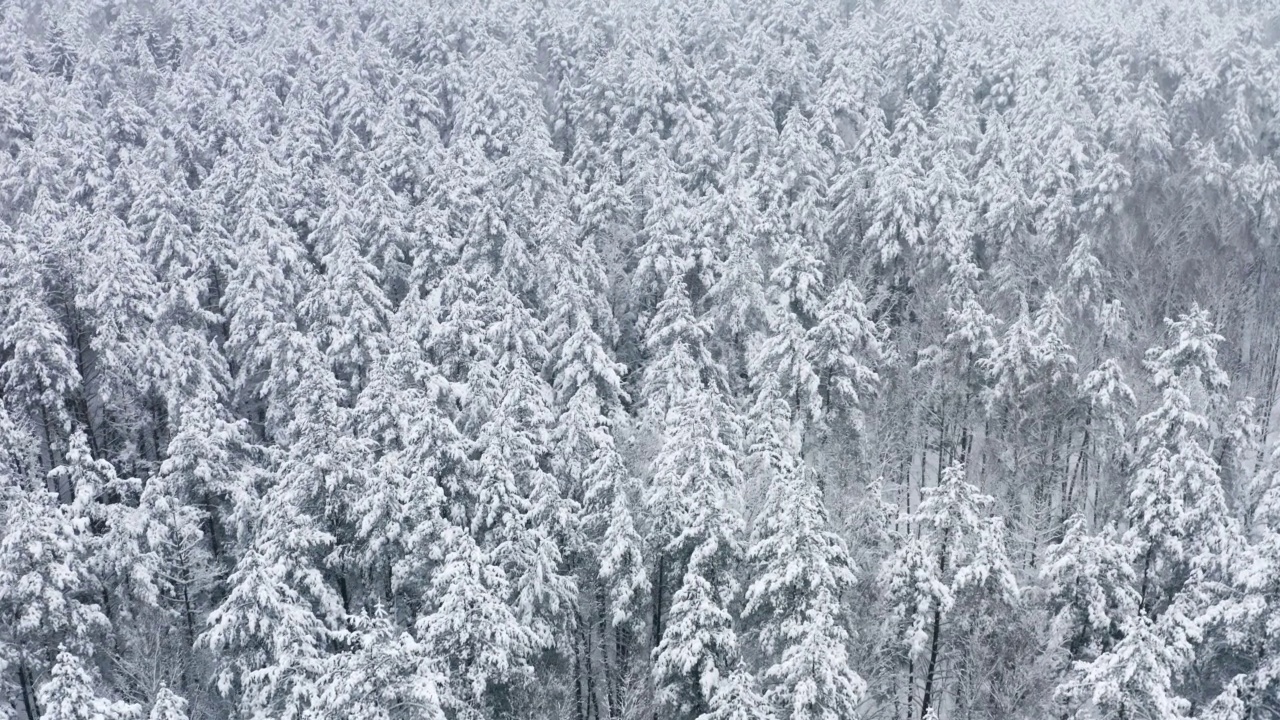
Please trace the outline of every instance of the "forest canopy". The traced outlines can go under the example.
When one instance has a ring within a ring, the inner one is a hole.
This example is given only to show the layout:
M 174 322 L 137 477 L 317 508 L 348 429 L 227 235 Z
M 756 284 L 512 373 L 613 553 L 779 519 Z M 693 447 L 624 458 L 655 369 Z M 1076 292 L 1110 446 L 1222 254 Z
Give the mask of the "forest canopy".
M 1280 715 L 1280 7 L 1265 0 L 734 0 L 520 1 L 0 0 L 0 718 L 43 720 L 642 720 L 1259 720 Z

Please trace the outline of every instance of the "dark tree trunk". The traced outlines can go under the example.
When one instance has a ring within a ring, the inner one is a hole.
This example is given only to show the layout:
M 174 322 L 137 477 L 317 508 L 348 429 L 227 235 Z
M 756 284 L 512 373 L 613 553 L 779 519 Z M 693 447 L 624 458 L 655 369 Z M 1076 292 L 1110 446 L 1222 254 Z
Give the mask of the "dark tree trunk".
M 924 718 L 927 714 L 933 700 L 933 690 L 940 644 L 942 612 L 940 607 L 935 607 L 933 614 L 930 654 L 926 670 L 920 717 Z M 947 568 L 947 550 L 949 531 L 944 532 L 940 556 L 940 576 L 945 576 Z
M 39 711 L 32 687 L 32 679 L 25 663 L 25 658 L 20 658 L 18 669 L 22 698 L 27 717 L 31 720 L 38 720 L 39 716 Z
M 592 626 L 579 614 L 577 620 L 580 630 L 583 648 L 586 701 L 586 710 L 589 719 L 599 720 L 599 704 L 596 692 L 595 672 L 593 656 Z
M 212 557 L 215 561 L 220 560 L 220 545 L 217 532 L 217 509 L 212 499 L 206 490 L 203 498 L 205 507 L 207 511 L 205 517 L 205 522 L 210 543 L 210 549 Z
M 596 647 L 600 655 L 602 692 L 606 706 L 605 711 L 611 718 L 614 713 L 613 707 L 616 681 L 614 663 L 610 661 L 607 639 L 608 627 L 608 609 L 606 599 L 606 591 L 602 582 L 596 582 L 595 592 L 596 598 Z
M 905 701 L 905 720 L 911 720 L 914 698 L 914 659 L 909 657 L 908 662 Z
M 659 553 L 656 566 L 656 580 L 654 584 L 652 622 L 652 646 L 656 649 L 660 644 L 662 637 L 662 600 L 665 588 L 665 558 L 663 554 Z
M 614 640 L 615 648 L 614 653 L 617 678 L 614 689 L 614 699 L 610 706 L 611 718 L 620 718 L 627 697 L 626 693 L 629 668 L 628 644 L 631 638 L 629 631 L 620 626 L 614 629 Z
M 582 644 L 580 634 L 580 629 L 576 629 L 574 635 L 573 683 L 575 702 L 575 716 L 577 720 L 586 720 L 584 697 L 584 685 L 582 677 Z
M 935 609 L 933 614 L 932 627 L 932 634 L 930 652 L 925 678 L 920 717 L 924 718 L 928 713 L 932 702 L 933 689 L 941 634 L 941 609 Z

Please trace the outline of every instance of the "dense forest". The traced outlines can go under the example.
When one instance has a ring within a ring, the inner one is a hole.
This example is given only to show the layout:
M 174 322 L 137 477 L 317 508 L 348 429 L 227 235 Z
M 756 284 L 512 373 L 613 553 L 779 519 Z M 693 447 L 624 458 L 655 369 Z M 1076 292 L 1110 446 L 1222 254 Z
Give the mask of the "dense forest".
M 1280 717 L 1280 252 L 1280 8 L 1266 0 L 626 0 L 428 0 L 0 0 L 0 716 L 17 720 L 1043 720 L 1257 720 Z

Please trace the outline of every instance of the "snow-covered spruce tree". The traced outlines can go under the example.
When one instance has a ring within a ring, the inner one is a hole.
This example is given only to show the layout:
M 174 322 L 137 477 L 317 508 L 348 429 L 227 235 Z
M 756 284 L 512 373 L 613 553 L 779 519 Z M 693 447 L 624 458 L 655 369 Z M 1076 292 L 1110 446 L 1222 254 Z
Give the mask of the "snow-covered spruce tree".
M 36 250 L 35 237 L 17 238 L 6 226 L 0 225 L 0 269 L 0 282 L 4 286 L 0 344 L 5 350 L 4 362 L 0 364 L 0 379 L 3 383 L 7 403 L 13 410 L 37 419 L 42 431 L 46 467 L 55 461 L 52 454 L 64 444 L 71 431 L 72 402 L 82 385 L 82 375 L 74 360 L 66 331 L 41 291 L 44 281 L 41 270 L 46 261 Z
M 288 358 L 282 356 L 291 334 L 298 329 L 298 309 L 303 290 L 312 274 L 296 233 L 281 216 L 279 194 L 284 182 L 283 171 L 268 148 L 246 151 L 250 156 L 243 160 L 249 173 L 247 187 L 236 195 L 238 212 L 230 231 L 240 249 L 228 270 L 221 302 L 226 318 L 226 350 L 237 370 L 235 381 L 239 402 L 256 410 L 254 419 L 264 424 L 266 433 L 275 433 L 288 421 Z M 257 404 L 265 400 L 265 408 Z
M 506 290 L 491 289 L 478 297 L 482 317 L 492 324 L 485 329 L 490 339 L 480 350 L 465 379 L 472 394 L 469 413 L 464 414 L 463 430 L 470 434 L 473 480 L 468 491 L 469 523 L 480 544 L 508 569 L 516 592 L 512 600 L 522 621 L 528 624 L 545 646 L 551 646 L 556 628 L 571 608 L 576 589 L 574 579 L 565 573 L 561 548 L 576 523 L 576 503 L 563 497 L 558 479 L 547 472 L 548 428 L 552 422 L 550 386 L 533 368 L 546 356 L 545 341 L 520 301 Z
M 147 715 L 147 720 L 188 720 L 189 716 L 187 712 L 189 705 L 186 699 L 163 686 L 157 693 Z
M 1220 639 L 1238 663 L 1221 681 L 1221 690 L 1205 705 L 1204 716 L 1216 720 L 1242 720 L 1268 712 L 1275 704 L 1277 689 L 1280 685 L 1280 653 L 1273 630 L 1280 615 L 1275 593 L 1280 583 L 1280 569 L 1277 562 L 1280 550 L 1280 449 L 1273 449 L 1271 455 L 1259 464 L 1257 486 L 1259 495 L 1246 529 L 1246 540 L 1226 560 L 1230 568 L 1233 592 L 1212 605 L 1200 619 L 1213 635 Z
M 1054 613 L 1054 632 L 1059 642 L 1063 644 L 1071 661 L 1090 660 L 1109 650 L 1121 633 L 1121 628 L 1137 613 L 1139 601 L 1129 550 L 1119 542 L 1114 529 L 1109 529 L 1100 534 L 1090 535 L 1083 517 L 1076 515 L 1069 520 L 1064 538 L 1049 550 L 1041 571 L 1050 606 Z
M 1185 716 L 1190 704 L 1174 691 L 1174 681 L 1178 670 L 1189 658 L 1192 646 L 1184 640 L 1176 645 L 1169 643 L 1161 629 L 1155 626 L 1145 613 L 1137 613 L 1126 620 L 1120 630 L 1122 637 L 1111 649 L 1083 667 L 1081 677 L 1059 688 L 1059 696 L 1083 698 L 1083 705 L 1075 712 L 1078 718 L 1112 718 L 1139 717 L 1176 718 Z
M 216 585 L 217 559 L 209 542 L 217 531 L 209 528 L 220 508 L 205 505 L 203 500 L 187 494 L 178 477 L 167 475 L 151 479 L 142 492 L 138 505 L 143 513 L 145 548 L 150 557 L 148 563 L 154 570 L 153 581 L 156 593 L 154 604 L 159 613 L 157 621 L 166 623 L 179 632 L 168 633 L 166 648 L 173 655 L 166 668 L 174 676 L 170 681 L 181 690 L 187 691 L 196 657 L 197 635 L 202 629 L 209 602 L 209 591 Z
M 354 397 L 366 383 L 371 366 L 383 352 L 390 304 L 382 289 L 380 271 L 368 258 L 370 240 L 364 238 L 356 212 L 354 191 L 342 177 L 334 174 L 327 179 L 326 202 L 310 240 L 315 243 L 322 271 L 310 291 L 302 300 L 300 308 L 328 361 L 350 396 Z
M 1127 543 L 1134 551 L 1141 603 L 1147 614 L 1154 618 L 1175 601 L 1196 561 L 1225 552 L 1234 538 L 1216 463 L 1211 453 L 1210 416 L 1229 380 L 1217 362 L 1217 346 L 1221 341 L 1205 311 L 1195 307 L 1168 324 L 1172 345 L 1151 349 L 1146 363 L 1159 396 L 1158 406 L 1138 419 L 1137 465 L 1129 497 Z
M 384 613 L 379 610 L 372 615 L 363 614 L 355 618 L 343 652 L 330 654 L 326 659 L 325 676 L 331 680 L 319 687 L 312 705 L 302 714 L 302 718 L 363 717 L 379 720 L 443 720 L 445 716 L 446 682 L 428 648 L 409 633 L 393 625 Z
M 242 554 L 227 582 L 228 592 L 211 612 L 200 642 L 218 657 L 217 680 L 219 691 L 243 712 L 294 714 L 308 706 L 321 672 L 326 647 L 342 637 L 342 619 L 350 610 L 351 595 L 343 593 L 343 557 L 329 558 L 337 533 L 345 533 L 356 461 L 342 423 L 337 383 L 315 348 L 296 336 L 292 336 L 301 375 L 290 401 L 297 414 L 279 436 L 290 445 L 267 456 L 262 470 L 270 471 L 277 482 L 250 485 L 238 510 L 246 529 Z
M 552 468 L 561 478 L 561 488 L 581 506 L 579 529 L 565 540 L 566 555 L 590 581 L 579 583 L 583 590 L 591 589 L 590 604 L 579 603 L 580 641 L 575 644 L 575 655 L 599 652 L 604 694 L 611 708 L 625 703 L 633 636 L 642 626 L 649 581 L 645 566 L 643 545 L 632 508 L 637 499 L 635 478 L 623 459 L 619 438 L 630 422 L 622 411 L 622 402 L 629 399 L 621 385 L 625 366 L 612 359 L 610 346 L 617 336 L 612 310 L 601 301 L 607 279 L 593 247 L 594 239 L 587 237 L 578 243 L 564 242 L 551 259 L 558 281 L 551 291 L 547 327 L 559 420 L 554 426 Z
M 108 628 L 108 622 L 94 598 L 94 579 L 90 565 L 89 529 L 85 518 L 57 502 L 57 498 L 32 471 L 32 442 L 12 421 L 6 411 L 0 410 L 0 438 L 4 444 L 4 484 L 0 486 L 4 502 L 0 514 L 4 530 L 0 538 L 0 612 L 6 620 L 0 633 L 0 658 L 16 677 L 15 705 L 20 703 L 29 717 L 37 714 L 39 678 L 46 677 L 60 648 L 87 654 L 94 646 L 94 636 Z
M 921 663 L 920 707 L 927 712 L 945 692 L 945 680 L 937 672 L 950 621 L 956 614 L 979 613 L 1019 600 L 1020 591 L 1007 550 L 1002 518 L 988 514 L 994 500 L 967 481 L 963 465 L 952 465 L 943 470 L 941 485 L 925 488 L 918 509 L 902 521 L 920 529 L 918 537 L 913 532 L 885 562 L 880 574 L 891 604 L 892 619 L 900 625 L 900 641 L 907 649 L 909 698 L 914 698 L 916 664 Z
M 104 697 L 101 693 L 92 671 L 79 656 L 64 648 L 59 648 L 56 660 L 51 671 L 49 680 L 41 685 L 38 692 L 39 716 L 51 720 L 128 720 L 140 716 L 141 708 L 136 705 Z
M 884 332 L 872 319 L 861 292 L 853 282 L 845 279 L 831 291 L 817 314 L 816 324 L 807 331 L 812 364 L 818 373 L 823 404 L 836 414 L 844 417 L 855 430 L 862 430 L 864 409 L 878 389 L 879 377 L 877 368 L 884 358 Z
M 360 554 L 355 561 L 371 598 L 379 598 L 392 607 L 406 609 L 417 603 L 430 579 L 432 564 L 429 551 L 443 528 L 445 489 L 466 464 L 466 445 L 450 411 L 458 405 L 455 391 L 423 349 L 424 320 L 427 316 L 419 299 L 410 295 L 391 319 L 390 343 L 386 354 L 376 363 L 354 408 L 353 420 L 359 440 L 376 447 L 363 478 L 363 483 L 350 508 Z
M 695 718 L 724 708 L 716 704 L 746 698 L 742 693 L 716 693 L 722 678 L 728 678 L 741 661 L 731 604 L 737 592 L 736 568 L 742 557 L 742 522 L 732 498 L 740 484 L 738 425 L 731 410 L 715 391 L 694 383 L 683 387 L 668 411 L 648 501 L 652 543 L 663 542 L 665 550 L 659 556 L 654 580 L 653 625 L 655 644 L 652 669 L 661 708 L 680 717 Z M 663 608 L 664 586 L 670 582 L 675 588 L 668 608 Z
M 479 546 L 465 527 L 451 525 L 446 527 L 433 551 L 438 567 L 433 575 L 428 593 L 429 610 L 416 621 L 416 629 L 431 657 L 439 658 L 445 669 L 448 685 L 443 702 L 461 712 L 471 707 L 484 715 L 500 716 L 512 713 L 514 700 L 534 676 L 531 661 L 544 639 L 522 622 L 507 600 L 512 593 L 511 583 L 504 568 Z
M 1193 643 L 1201 639 L 1203 618 L 1230 579 L 1223 561 L 1235 554 L 1237 532 L 1226 505 L 1216 462 L 1206 449 L 1215 397 L 1227 387 L 1227 377 L 1217 364 L 1218 336 L 1205 311 L 1195 307 L 1168 324 L 1173 344 L 1148 351 L 1147 365 L 1160 398 L 1159 406 L 1138 420 L 1137 465 L 1128 506 L 1129 529 L 1124 536 L 1136 573 L 1138 610 L 1122 625 L 1112 646 L 1081 668 L 1083 676 L 1060 687 L 1059 693 L 1086 699 L 1082 712 L 1179 713 L 1190 706 L 1178 681 L 1196 653 Z
M 768 455 L 769 483 L 764 505 L 756 516 L 746 559 L 755 572 L 745 595 L 744 615 L 753 619 L 768 662 L 762 677 L 768 687 L 766 695 L 781 718 L 824 720 L 853 717 L 866 689 L 865 682 L 849 665 L 849 635 L 842 607 L 843 594 L 854 584 L 853 569 L 842 539 L 829 530 L 822 494 L 815 474 L 805 468 L 798 456 L 798 440 L 790 423 L 791 409 L 771 388 L 766 388 L 760 401 L 768 404 L 766 421 L 768 426 L 756 452 Z

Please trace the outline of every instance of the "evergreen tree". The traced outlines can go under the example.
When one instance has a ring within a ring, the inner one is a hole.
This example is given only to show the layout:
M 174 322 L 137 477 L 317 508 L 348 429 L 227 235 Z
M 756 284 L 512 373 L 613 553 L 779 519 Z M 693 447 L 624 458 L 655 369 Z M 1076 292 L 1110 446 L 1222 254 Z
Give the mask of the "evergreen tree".
M 744 615 L 757 618 L 759 638 L 770 662 L 763 675 L 769 686 L 767 696 L 783 718 L 852 718 L 866 690 L 865 682 L 849 666 L 848 649 L 849 637 L 842 610 L 842 597 L 855 584 L 850 558 L 842 540 L 827 529 L 827 517 L 817 480 L 796 457 L 795 439 L 788 431 L 789 409 L 775 397 L 772 410 L 780 415 L 782 436 L 772 440 L 774 461 L 764 504 L 756 520 L 746 558 L 756 569 L 753 581 L 746 591 Z
M 1041 571 L 1051 608 L 1056 610 L 1054 628 L 1056 636 L 1065 647 L 1071 660 L 1089 660 L 1112 647 L 1125 623 L 1137 613 L 1139 599 L 1134 589 L 1136 577 L 1129 560 L 1129 552 L 1110 532 L 1099 535 L 1089 535 L 1084 519 L 1076 514 L 1069 522 L 1063 540 L 1049 551 Z
M 958 603 L 971 602 L 980 606 L 1015 602 L 1021 593 L 1006 551 L 1002 518 L 987 516 L 987 510 L 995 501 L 966 481 L 963 466 L 953 465 L 943 471 L 941 485 L 925 489 L 918 510 L 905 521 L 918 525 L 921 534 L 919 539 L 909 539 L 888 559 L 882 572 L 894 605 L 894 618 L 905 626 L 901 640 L 907 648 L 911 662 L 924 658 L 924 683 L 920 703 L 927 712 L 943 691 L 937 686 L 938 663 L 946 629 L 942 621 L 955 611 Z
M 445 682 L 423 645 L 406 632 L 399 632 L 385 615 L 380 612 L 372 616 L 362 615 L 353 621 L 353 635 L 347 642 L 348 650 L 327 656 L 324 675 L 332 681 L 318 689 L 317 695 L 302 717 L 317 718 L 340 716 L 373 718 L 380 720 L 443 720 Z
M 444 531 L 436 551 L 440 565 L 431 580 L 429 611 L 417 620 L 416 628 L 430 655 L 444 663 L 450 688 L 445 700 L 461 710 L 470 707 L 488 708 L 491 713 L 500 714 L 510 707 L 514 694 L 532 679 L 533 671 L 530 662 L 537 649 L 545 640 L 521 622 L 506 598 L 512 593 L 510 581 L 502 567 L 477 545 L 465 528 L 452 526 Z
M 740 661 L 738 641 L 729 607 L 737 591 L 734 568 L 741 559 L 741 520 L 730 501 L 740 481 L 737 453 L 737 427 L 722 401 L 696 385 L 686 388 L 669 411 L 648 500 L 653 544 L 663 543 L 664 551 L 659 555 L 654 594 L 654 634 L 657 646 L 654 652 L 653 674 L 662 706 L 682 716 L 697 717 L 713 709 L 713 698 L 721 678 L 729 675 Z M 668 572 L 682 576 L 664 620 L 660 610 Z
M 4 640 L 9 662 L 18 665 L 18 671 L 25 674 L 23 691 L 34 697 L 34 679 L 47 668 L 59 645 L 84 654 L 91 649 L 95 635 L 110 626 L 93 593 L 96 580 L 91 573 L 90 540 L 86 519 L 76 514 L 71 507 L 59 504 L 53 494 L 41 487 L 19 488 L 7 490 L 4 536 L 0 540 L 0 551 L 4 558 L 1 573 L 0 605 L 6 618 Z
M 125 720 L 141 716 L 141 708 L 133 704 L 108 699 L 99 695 L 93 675 L 82 659 L 64 648 L 60 648 L 49 680 L 40 686 L 38 695 L 43 717 L 53 720 Z
M 357 394 L 366 382 L 371 366 L 383 352 L 390 304 L 382 290 L 380 272 L 365 256 L 370 249 L 361 242 L 361 232 L 352 204 L 355 200 L 348 184 L 337 177 L 330 177 L 325 206 L 319 217 L 313 238 L 316 243 L 323 273 L 317 280 L 315 287 L 303 300 L 300 308 L 335 372 L 349 386 L 351 395 Z
M 1194 558 L 1221 553 L 1233 542 L 1216 460 L 1209 454 L 1207 437 L 1213 395 L 1225 389 L 1229 380 L 1216 362 L 1216 346 L 1220 339 L 1205 312 L 1197 307 L 1168 324 L 1174 344 L 1149 351 L 1147 363 L 1161 403 L 1138 421 L 1137 467 L 1129 499 L 1127 544 L 1136 552 L 1142 606 L 1155 616 L 1171 603 L 1182 586 L 1177 578 Z
M 854 284 L 846 280 L 832 291 L 818 314 L 817 322 L 807 333 L 810 344 L 813 365 L 817 368 L 821 384 L 819 391 L 824 405 L 848 416 L 856 428 L 862 424 L 862 408 L 866 406 L 866 396 L 876 393 L 879 377 L 876 368 L 884 356 L 883 331 L 871 319 L 860 292 Z
M 188 720 L 188 702 L 182 697 L 166 687 L 162 687 L 154 699 L 148 715 L 148 720 Z
M 1177 668 L 1184 664 L 1190 647 L 1187 643 L 1170 646 L 1145 614 L 1138 614 L 1127 620 L 1122 630 L 1123 638 L 1117 642 L 1112 650 L 1100 656 L 1084 668 L 1083 678 L 1059 694 L 1084 696 L 1086 704 L 1077 716 L 1102 718 L 1117 717 L 1144 717 L 1175 718 L 1184 716 L 1189 704 L 1174 692 L 1173 685 Z

